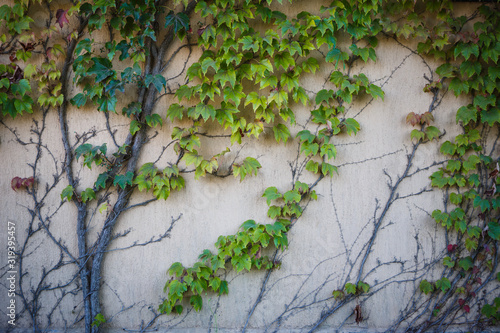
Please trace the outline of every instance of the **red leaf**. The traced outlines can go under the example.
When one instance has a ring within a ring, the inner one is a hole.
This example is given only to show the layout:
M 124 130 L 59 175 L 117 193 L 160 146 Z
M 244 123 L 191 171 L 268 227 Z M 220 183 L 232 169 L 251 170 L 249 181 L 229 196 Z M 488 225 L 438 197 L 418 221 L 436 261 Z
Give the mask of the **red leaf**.
M 11 188 L 15 191 L 23 187 L 25 188 L 30 186 L 33 185 L 34 181 L 34 179 L 33 177 L 23 178 L 18 177 L 14 177 L 11 181 Z
M 14 177 L 11 181 L 11 188 L 15 191 L 21 187 L 21 183 L 22 181 L 20 177 Z
M 205 30 L 208 26 L 209 25 L 205 25 L 201 27 L 197 30 L 198 35 L 201 36 Z
M 477 276 L 476 281 L 480 286 L 482 283 L 482 279 L 479 277 L 478 278 Z
M 408 123 L 412 125 L 413 126 L 420 123 L 420 115 L 415 114 L 414 112 L 410 112 L 407 116 L 406 119 L 406 123 Z
M 65 22 L 69 24 L 69 22 L 66 16 L 68 10 L 58 9 L 58 10 L 56 13 L 56 21 L 59 25 L 61 29 L 62 27 Z
M 448 252 L 452 253 L 453 252 L 456 250 L 457 246 L 457 244 L 449 244 L 447 247 Z
M 469 313 L 470 311 L 470 307 L 467 305 L 466 304 L 463 308 L 466 313 Z
M 464 300 L 460 298 L 458 301 L 458 302 L 460 306 L 464 306 L 465 302 Z
M 479 268 L 478 267 L 474 265 L 473 268 L 472 274 L 473 273 L 474 274 L 478 274 L 479 272 Z

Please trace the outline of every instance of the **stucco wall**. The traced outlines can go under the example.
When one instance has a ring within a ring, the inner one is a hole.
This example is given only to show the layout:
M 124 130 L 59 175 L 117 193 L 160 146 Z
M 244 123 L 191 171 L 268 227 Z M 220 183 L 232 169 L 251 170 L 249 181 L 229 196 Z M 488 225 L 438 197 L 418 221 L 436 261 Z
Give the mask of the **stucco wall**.
M 381 223 L 363 269 L 363 280 L 371 286 L 370 293 L 347 305 L 326 320 L 319 328 L 327 332 L 336 329 L 343 331 L 384 331 L 393 325 L 418 294 L 419 278 L 437 276 L 442 266 L 432 262 L 444 254 L 446 246 L 444 231 L 430 216 L 433 210 L 441 208 L 446 197 L 443 191 L 431 188 L 429 176 L 441 166 L 444 158 L 439 152 L 439 144 L 459 133 L 454 114 L 462 102 L 449 93 L 440 94 L 440 104 L 434 112 L 435 126 L 448 129 L 442 138 L 418 146 L 413 154 L 415 141 L 409 140 L 412 127 L 404 122 L 408 112 L 425 113 L 432 101 L 432 95 L 421 90 L 428 81 L 423 77 L 436 78 L 434 60 L 416 55 L 414 43 L 404 44 L 382 37 L 377 48 L 378 61 L 355 65 L 350 74 L 364 73 L 385 91 L 385 100 L 373 100 L 367 95 L 346 108 L 346 116 L 356 118 L 362 129 L 356 136 L 343 135 L 333 138 L 339 152 L 333 163 L 338 167 L 339 174 L 320 181 L 316 188 L 319 198 L 309 203 L 288 234 L 289 250 L 275 254 L 282 267 L 271 271 L 227 272 L 230 294 L 221 296 L 211 293 L 205 294 L 203 311 L 158 317 L 152 328 L 161 331 L 171 328 L 173 332 L 240 331 L 248 321 L 248 332 L 281 331 L 305 332 L 332 308 L 332 291 L 355 279 L 377 224 Z M 117 224 L 116 233 L 130 231 L 129 235 L 114 240 L 105 260 L 102 302 L 108 330 L 136 329 L 151 319 L 163 297 L 162 289 L 169 277 L 165 273 L 173 262 L 179 261 L 186 265 L 193 264 L 203 249 L 213 249 L 218 236 L 235 233 L 245 219 L 270 224 L 262 189 L 272 185 L 285 192 L 297 180 L 310 184 L 316 180 L 304 167 L 304 156 L 299 154 L 299 139 L 290 140 L 285 146 L 276 144 L 271 127 L 267 128 L 258 140 L 245 137 L 241 145 L 231 146 L 228 138 L 209 139 L 200 152 L 206 157 L 229 146 L 231 150 L 220 163 L 228 166 L 237 155 L 257 157 L 262 167 L 257 176 L 248 177 L 242 182 L 232 177 L 222 178 L 208 176 L 195 181 L 192 174 L 186 174 L 186 190 L 172 193 L 166 201 L 161 200 L 127 211 Z M 3 118 L 4 126 L 0 127 L 0 186 L 2 193 L 0 199 L 2 267 L 5 261 L 6 221 L 16 222 L 18 243 L 24 242 L 31 201 L 25 191 L 12 192 L 9 181 L 15 176 L 28 177 L 36 152 L 34 144 L 20 145 L 15 136 L 28 143 L 35 127 L 44 125 L 42 156 L 36 182 L 41 189 L 60 171 L 64 151 L 60 141 L 57 114 L 50 112 L 44 122 L 37 113 L 13 119 Z M 54 237 L 63 239 L 68 248 L 76 253 L 75 208 L 67 203 L 60 206 L 60 193 L 68 184 L 63 179 L 48 195 L 43 212 L 49 219 Z M 88 142 L 95 144 L 107 142 L 111 152 L 115 151 L 105 127 L 105 117 L 90 106 L 82 110 L 71 110 L 69 117 L 69 132 L 73 141 L 75 135 L 94 128 L 96 136 Z M 55 263 L 60 253 L 42 231 L 28 248 L 33 251 L 25 261 L 27 275 L 25 288 L 39 280 L 44 263 Z M 82 314 L 81 293 L 65 297 L 52 316 L 51 328 L 63 330 Z M 161 129 L 151 130 L 152 138 L 141 156 L 141 163 L 155 161 L 171 138 L 172 123 L 167 120 Z M 320 71 L 303 77 L 302 82 L 312 98 L 320 89 L 334 87 L 325 81 L 333 66 L 323 62 L 319 53 L 312 54 L 320 60 Z M 292 136 L 305 127 L 315 130 L 308 120 L 310 108 L 295 105 L 297 124 L 292 131 Z M 75 161 L 83 190 L 93 184 L 97 169 L 88 170 Z M 48 277 L 47 283 L 62 283 L 78 269 L 73 264 Z M 111 128 L 124 138 L 128 129 L 127 120 L 111 114 Z M 61 292 L 46 293 L 40 304 L 43 313 L 50 312 Z M 107 212 L 96 212 L 87 221 L 93 238 Z M 156 243 L 120 250 L 137 242 L 142 243 L 164 233 L 171 226 L 170 237 Z M 166 76 L 178 73 L 189 52 L 185 49 L 176 56 L 177 65 Z M 164 97 L 155 111 L 164 118 L 172 98 Z M 168 148 L 156 164 L 164 167 L 176 157 Z M 364 321 L 356 325 L 352 314 L 357 303 L 362 305 Z M 30 328 L 30 316 L 26 312 L 17 322 L 17 328 Z M 151 193 L 135 193 L 133 203 L 139 203 L 151 198 Z M 6 306 L 5 291 L 2 286 L 0 308 L 3 314 Z M 292 9 L 299 11 L 311 5 L 302 3 Z M 2 313 L 1 328 L 6 328 Z M 190 61 L 200 54 L 195 51 Z

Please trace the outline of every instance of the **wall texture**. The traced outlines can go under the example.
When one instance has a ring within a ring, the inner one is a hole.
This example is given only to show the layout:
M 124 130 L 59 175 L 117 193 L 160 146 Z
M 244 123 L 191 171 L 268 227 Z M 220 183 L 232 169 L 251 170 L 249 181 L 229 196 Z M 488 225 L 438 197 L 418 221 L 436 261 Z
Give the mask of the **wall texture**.
M 306 332 L 316 328 L 320 331 L 382 331 L 406 328 L 424 296 L 419 290 L 420 280 L 440 277 L 448 237 L 431 216 L 433 210 L 443 208 L 447 197 L 445 192 L 431 187 L 429 177 L 442 166 L 446 158 L 439 153 L 440 144 L 461 132 L 455 121 L 455 112 L 464 102 L 444 90 L 438 96 L 434 126 L 447 129 L 440 139 L 418 145 L 409 138 L 412 127 L 404 122 L 408 112 L 423 113 L 434 103 L 432 94 L 423 92 L 427 77 L 435 80 L 438 63 L 415 52 L 416 43 L 402 42 L 382 36 L 376 49 L 378 60 L 353 65 L 350 74 L 364 73 L 385 91 L 384 100 L 363 96 L 346 108 L 346 116 L 356 119 L 362 127 L 356 136 L 344 134 L 333 138 L 339 154 L 333 162 L 338 168 L 338 175 L 321 179 L 315 188 L 319 199 L 306 203 L 303 214 L 288 232 L 289 246 L 285 251 L 267 250 L 269 256 L 282 263 L 279 269 L 235 273 L 229 269 L 224 275 L 229 283 L 229 295 L 205 294 L 203 310 L 195 312 L 186 304 L 184 314 L 157 316 L 158 305 L 165 296 L 163 287 L 168 278 L 166 272 L 173 262 L 193 265 L 204 248 L 212 250 L 219 235 L 235 234 L 242 223 L 250 218 L 261 223 L 270 223 L 263 191 L 269 185 L 286 192 L 297 181 L 312 184 L 317 178 L 305 170 L 306 158 L 299 153 L 300 145 L 298 138 L 289 140 L 285 146 L 276 144 L 272 128 L 266 128 L 258 140 L 245 136 L 240 144 L 231 145 L 228 137 L 204 138 L 200 154 L 209 157 L 229 146 L 230 152 L 219 160 L 222 170 L 243 156 L 253 156 L 263 165 L 258 174 L 244 180 L 207 176 L 195 181 L 192 173 L 185 174 L 186 189 L 172 193 L 168 200 L 160 200 L 125 211 L 115 228 L 116 238 L 111 245 L 104 261 L 102 299 L 106 330 L 137 332 L 151 323 L 146 331 L 199 332 L 236 332 L 246 328 L 246 332 Z M 1 248 L 2 284 L 6 277 L 4 252 L 8 220 L 16 223 L 18 244 L 25 242 L 33 201 L 25 191 L 11 191 L 11 178 L 30 176 L 37 151 L 37 131 L 43 128 L 41 156 L 37 161 L 36 182 L 42 196 L 46 182 L 51 185 L 55 175 L 62 173 L 63 148 L 61 142 L 57 114 L 50 112 L 44 117 L 37 112 L 14 119 L 3 118 L 0 128 L 0 186 Z M 67 284 L 65 288 L 45 291 L 39 301 L 40 326 L 62 331 L 81 330 L 82 298 L 77 281 L 67 281 L 79 268 L 75 265 L 68 265 L 44 277 L 43 267 L 52 267 L 59 259 L 59 250 L 42 230 L 30 240 L 22 269 L 25 274 L 22 288 L 29 296 L 48 285 Z M 68 185 L 63 179 L 47 192 L 41 212 L 55 239 L 61 239 L 70 251 L 76 253 L 75 208 L 66 202 L 61 203 L 60 193 Z M 90 144 L 107 142 L 110 153 L 116 151 L 106 127 L 106 115 L 88 106 L 81 110 L 71 109 L 68 115 L 70 140 L 74 143 L 80 134 L 91 133 Z M 163 127 L 150 130 L 146 148 L 140 156 L 140 163 L 155 161 L 157 166 L 164 167 L 177 157 L 169 145 L 174 124 L 165 120 Z M 319 60 L 320 68 L 316 73 L 303 75 L 301 81 L 312 100 L 318 91 L 335 87 L 326 80 L 334 66 L 324 62 L 321 53 L 316 51 L 311 54 Z M 359 278 L 370 285 L 370 291 L 337 310 L 332 292 Z M 176 80 L 167 82 L 173 89 L 185 80 L 184 62 L 193 63 L 199 56 L 199 50 L 185 48 L 174 57 L 175 64 L 164 74 L 167 78 L 182 72 Z M 310 120 L 309 107 L 294 105 L 298 123 L 292 128 L 292 138 L 303 128 L 318 130 Z M 82 190 L 92 185 L 100 168 L 85 169 L 79 160 L 73 163 Z M 112 113 L 109 117 L 110 128 L 121 142 L 128 132 L 128 120 Z M 86 221 L 93 239 L 110 210 L 99 211 L 96 206 Z M 4 314 L 7 305 L 4 284 L 0 290 L 1 329 L 8 329 Z M 154 111 L 164 118 L 173 97 L 163 96 Z M 16 329 L 32 327 L 32 317 L 25 311 L 17 321 Z M 152 198 L 151 193 L 135 192 L 132 205 Z M 301 2 L 288 9 L 296 13 L 312 5 Z M 359 305 L 364 319 L 356 324 L 354 309 Z M 465 13 L 473 11 L 475 7 L 465 6 L 457 8 Z M 486 150 L 496 149 L 493 139 L 485 146 Z M 207 134 L 225 134 L 212 131 L 208 123 Z M 127 91 L 123 98 L 133 95 L 135 91 Z M 48 227 L 37 222 L 33 227 Z

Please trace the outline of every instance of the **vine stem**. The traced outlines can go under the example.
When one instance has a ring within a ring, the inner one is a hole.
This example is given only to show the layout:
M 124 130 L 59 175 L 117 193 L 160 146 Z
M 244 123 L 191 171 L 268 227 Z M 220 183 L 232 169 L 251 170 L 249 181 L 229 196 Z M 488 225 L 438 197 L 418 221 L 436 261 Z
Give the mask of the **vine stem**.
M 380 227 L 383 221 L 386 214 L 392 205 L 393 202 L 400 196 L 396 193 L 399 186 L 402 182 L 408 175 L 411 168 L 413 164 L 413 160 L 416 152 L 421 143 L 420 139 L 418 142 L 413 145 L 412 151 L 410 155 L 408 155 L 408 162 L 403 175 L 399 178 L 391 189 L 391 192 L 383 210 L 380 215 L 376 224 L 372 235 L 369 242 L 365 253 L 361 262 L 360 267 L 358 271 L 358 275 L 356 279 L 356 285 L 361 281 L 363 270 L 374 243 Z M 433 111 L 437 105 L 436 104 L 438 97 L 439 90 L 436 89 L 433 94 L 433 98 L 430 104 L 429 108 L 429 112 Z

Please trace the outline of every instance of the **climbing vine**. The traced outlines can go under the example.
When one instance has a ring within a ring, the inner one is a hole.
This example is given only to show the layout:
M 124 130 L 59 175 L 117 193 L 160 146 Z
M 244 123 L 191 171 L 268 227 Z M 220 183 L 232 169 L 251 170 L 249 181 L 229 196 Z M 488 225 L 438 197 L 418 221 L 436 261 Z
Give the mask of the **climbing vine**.
M 313 331 L 343 307 L 350 307 L 356 323 L 363 322 L 364 303 L 392 282 L 374 280 L 368 262 L 387 212 L 399 197 L 399 184 L 423 170 L 411 170 L 419 147 L 439 142 L 444 161 L 425 168 L 439 167 L 430 178 L 431 185 L 445 192 L 444 206 L 432 211 L 432 217 L 445 233 L 446 246 L 433 264 L 431 279 L 430 266 L 415 273 L 416 290 L 391 329 L 439 330 L 462 325 L 476 329 L 496 324 L 500 318 L 498 255 L 500 198 L 496 186 L 500 183 L 498 158 L 500 69 L 497 64 L 500 53 L 500 12 L 496 1 L 479 4 L 465 15 L 457 15 L 453 1 L 426 1 L 338 0 L 317 5 L 321 8 L 293 13 L 293 4 L 272 1 L 228 0 L 201 1 L 109 0 L 68 2 L 63 7 L 50 1 L 23 0 L 0 6 L 0 55 L 7 64 L 0 64 L 0 92 L 1 124 L 22 146 L 35 146 L 37 152 L 30 177 L 14 176 L 10 185 L 14 191 L 25 190 L 32 200 L 27 238 L 18 250 L 20 287 L 18 294 L 24 307 L 20 314 L 29 313 L 35 331 L 41 324 L 39 302 L 46 291 L 61 290 L 61 299 L 78 293 L 83 299 L 83 310 L 73 324 L 83 320 L 87 332 L 96 332 L 109 321 L 101 307 L 103 261 L 113 241 L 129 233 L 116 234 L 115 226 L 123 213 L 161 199 L 166 200 L 186 188 L 187 176 L 223 178 L 232 176 L 246 183 L 263 168 L 257 156 L 241 156 L 245 142 L 256 141 L 267 135 L 287 149 L 297 143 L 298 155 L 290 188 L 284 189 L 269 183 L 261 193 L 267 204 L 268 223 L 248 219 L 235 234 L 217 238 L 214 250 L 204 249 L 195 264 L 187 268 L 181 262 L 165 263 L 169 277 L 165 285 L 163 299 L 150 322 L 141 324 L 141 331 L 151 327 L 161 314 L 183 314 L 186 306 L 201 310 L 205 293 L 221 296 L 229 292 L 228 270 L 233 269 L 237 274 L 254 269 L 267 271 L 259 296 L 247 317 L 244 330 L 268 287 L 269 276 L 283 264 L 278 254 L 288 250 L 288 236 L 312 201 L 322 200 L 318 185 L 342 172 L 336 164 L 339 138 L 354 137 L 363 127 L 349 111 L 385 98 L 382 82 L 363 68 L 377 63 L 380 39 L 391 39 L 424 59 L 437 62 L 422 90 L 430 95 L 428 110 L 407 113 L 409 148 L 405 170 L 396 181 L 390 180 L 388 201 L 374 217 L 373 232 L 339 286 L 331 289 L 318 319 L 307 328 Z M 30 254 L 32 235 L 44 233 L 61 257 L 50 269 L 44 268 L 37 288 L 21 289 L 33 282 L 22 279 L 29 274 L 23 263 Z M 56 113 L 64 156 L 54 163 L 54 179 L 42 185 L 39 179 L 42 150 L 54 156 L 45 142 L 49 114 Z M 71 205 L 75 211 L 77 252 L 53 234 L 52 218 L 63 205 Z M 460 131 L 453 139 L 442 141 L 448 130 L 435 121 L 437 109 L 449 91 L 463 102 L 454 119 Z M 95 129 L 71 134 L 68 117 L 94 109 L 104 114 L 104 130 L 110 141 L 102 142 Z M 140 156 L 150 140 L 166 131 L 169 138 L 156 160 L 144 161 Z M 22 138 L 12 124 L 27 113 L 36 113 L 30 141 Z M 78 268 L 65 282 L 49 284 L 49 275 L 67 265 Z M 134 242 L 129 248 L 157 243 L 169 237 L 180 215 L 163 234 L 143 243 Z M 304 81 L 329 73 L 321 89 L 310 90 Z M 207 140 L 224 139 L 227 147 L 207 155 Z M 56 192 L 61 201 L 53 211 L 44 211 L 44 203 Z M 116 118 L 125 119 L 127 131 L 123 134 L 112 127 Z M 279 329 L 282 320 L 293 310 L 291 302 L 273 324 Z M 81 179 L 80 165 L 91 170 L 91 179 Z M 144 196 L 138 191 L 152 194 L 146 201 L 133 201 Z M 43 9 L 44 17 L 37 22 L 33 17 Z M 48 315 L 48 328 L 59 301 Z M 103 217 L 95 223 L 97 210 Z

